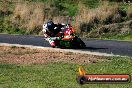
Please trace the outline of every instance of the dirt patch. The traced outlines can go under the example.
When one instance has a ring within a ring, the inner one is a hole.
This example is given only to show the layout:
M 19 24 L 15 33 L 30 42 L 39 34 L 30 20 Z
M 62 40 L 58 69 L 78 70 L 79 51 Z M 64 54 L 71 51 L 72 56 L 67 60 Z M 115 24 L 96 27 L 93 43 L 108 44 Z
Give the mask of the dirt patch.
M 95 63 L 99 61 L 102 61 L 110 59 L 109 57 L 97 56 L 93 55 L 83 54 L 68 52 L 53 51 L 49 50 L 37 49 L 33 49 L 21 47 L 16 47 L 14 46 L 10 47 L 0 46 L 0 63 L 17 64 L 45 64 L 53 62 L 60 62 L 71 63 L 84 64 L 91 63 Z

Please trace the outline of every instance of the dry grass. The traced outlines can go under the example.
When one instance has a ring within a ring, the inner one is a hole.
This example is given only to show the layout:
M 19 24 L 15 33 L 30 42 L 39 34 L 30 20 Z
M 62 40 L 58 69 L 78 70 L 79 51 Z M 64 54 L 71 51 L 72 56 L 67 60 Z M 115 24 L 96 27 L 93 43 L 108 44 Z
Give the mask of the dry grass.
M 30 4 L 26 3 L 20 3 L 16 4 L 14 12 L 14 17 L 13 15 L 12 21 L 13 23 L 17 21 L 15 20 L 18 19 L 21 25 L 21 27 L 28 29 L 27 31 L 31 31 L 31 30 L 36 28 L 37 27 L 42 25 L 44 21 L 44 11 L 43 13 L 44 6 L 42 4 L 38 3 L 34 3 Z
M 26 31 L 30 31 L 35 30 L 36 27 L 41 26 L 42 26 L 42 24 L 48 20 L 50 19 L 45 18 L 45 14 L 46 14 L 48 13 L 44 13 L 44 10 L 48 8 L 49 13 L 51 16 L 53 13 L 53 12 L 50 7 L 50 5 L 46 5 L 46 8 L 44 8 L 45 6 L 40 3 L 29 3 L 31 4 L 23 2 L 19 2 L 17 3 L 16 4 L 14 12 L 14 15 L 11 20 L 12 20 L 13 25 L 14 24 L 18 24 L 20 28 L 24 28 L 28 30 Z M 92 23 L 97 17 L 99 20 L 103 20 L 107 18 L 111 12 L 112 11 L 109 11 L 108 7 L 107 7 L 103 9 L 103 7 L 101 7 L 95 10 L 90 10 L 82 4 L 81 3 L 77 5 L 79 5 L 79 12 L 80 14 L 76 16 L 75 17 L 75 25 L 74 25 L 77 30 L 78 28 L 77 32 L 80 32 L 80 24 L 83 23 Z M 50 16 L 47 18 L 52 18 L 55 23 L 62 23 L 66 22 L 66 17 L 62 16 L 56 16 L 50 17 Z M 102 9 L 103 14 L 99 14 L 97 13 L 101 11 Z M 52 14 L 50 14 L 51 12 Z
M 58 17 L 54 17 L 53 20 L 55 23 L 66 23 L 66 21 L 67 17 L 61 16 L 56 16 Z
M 3 0 L 1 1 L 0 2 L 0 14 L 5 15 L 9 15 L 11 13 L 10 8 L 9 8 L 7 3 L 4 2 L 7 2 Z
M 82 23 L 86 23 L 87 25 L 97 23 L 95 22 L 103 23 L 107 21 L 108 20 L 109 22 L 108 18 L 110 18 L 114 15 L 112 14 L 117 14 L 118 16 L 118 9 L 119 11 L 118 5 L 116 5 L 112 7 L 108 6 L 108 3 L 106 3 L 101 6 L 95 9 L 87 9 L 84 5 L 80 4 L 79 5 L 79 13 L 75 18 L 75 23 L 77 24 L 76 27 L 77 28 L 82 28 L 80 27 Z M 78 30 L 79 32 L 82 30 Z
M 40 34 L 40 30 L 42 30 L 42 24 L 48 21 L 50 17 L 56 23 L 66 23 L 67 17 L 65 16 L 60 16 L 58 12 L 55 10 L 57 10 L 56 7 L 52 6 L 52 2 L 49 2 L 46 4 L 39 2 L 32 2 L 20 0 L 6 0 L 13 2 L 15 5 L 14 12 L 13 10 L 13 15 L 10 20 L 11 20 L 13 26 L 15 26 L 15 28 L 25 29 L 28 32 L 34 34 Z M 74 21 L 70 22 L 76 30 L 76 32 L 80 33 L 81 32 L 89 32 L 93 29 L 95 29 L 101 26 L 108 24 L 117 23 L 121 21 L 122 17 L 122 16 L 119 12 L 119 6 L 115 4 L 113 7 L 108 5 L 109 3 L 110 2 L 106 2 L 102 3 L 102 5 L 95 9 L 90 9 L 86 7 L 83 3 L 79 2 L 78 5 L 78 13 L 77 15 L 73 17 Z M 0 12 L 4 13 L 8 13 L 9 9 L 4 7 L 7 7 L 6 4 L 1 4 L 5 6 L 0 6 Z M 132 16 L 132 11 L 130 8 L 127 13 L 129 18 L 131 18 Z M 2 2 L 7 2 L 3 0 Z M 34 33 L 35 32 L 37 33 Z
M 64 22 L 65 17 L 56 16 L 58 17 L 53 16 L 54 13 L 55 15 L 54 10 L 56 10 L 52 7 L 51 7 L 50 3 L 45 4 L 38 2 L 32 3 L 34 2 L 24 2 L 20 0 L 19 2 L 16 2 L 15 8 L 13 14 L 14 12 L 14 15 L 11 20 L 13 25 L 16 26 L 14 25 L 19 25 L 19 28 L 23 28 L 26 29 L 27 32 L 32 32 L 33 30 L 33 32 L 37 30 L 38 27 L 39 30 L 38 31 L 42 29 L 42 27 L 43 23 L 47 22 L 50 19 L 54 19 L 52 20 L 56 23 Z
M 132 8 L 129 8 L 127 12 L 129 18 L 132 18 Z

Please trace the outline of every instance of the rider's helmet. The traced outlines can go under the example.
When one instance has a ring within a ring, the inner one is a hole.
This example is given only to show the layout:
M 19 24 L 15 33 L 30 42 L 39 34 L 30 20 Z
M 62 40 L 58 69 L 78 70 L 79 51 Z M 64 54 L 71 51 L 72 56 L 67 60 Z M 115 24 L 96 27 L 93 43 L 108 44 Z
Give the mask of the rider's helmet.
M 47 24 L 47 30 L 50 34 L 51 33 L 54 31 L 55 24 L 51 21 L 48 21 Z

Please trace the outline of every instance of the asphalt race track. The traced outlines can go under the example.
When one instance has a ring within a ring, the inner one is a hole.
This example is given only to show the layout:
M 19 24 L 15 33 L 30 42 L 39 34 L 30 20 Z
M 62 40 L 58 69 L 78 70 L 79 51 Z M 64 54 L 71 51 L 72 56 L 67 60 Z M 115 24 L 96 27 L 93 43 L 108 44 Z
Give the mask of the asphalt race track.
M 85 51 L 88 52 L 86 51 L 96 52 L 105 53 L 117 55 L 126 56 L 132 56 L 132 42 L 118 41 L 102 40 L 83 40 L 85 43 L 87 47 L 86 49 L 82 49 L 80 50 Z M 45 38 L 41 36 L 22 35 L 14 35 L 4 34 L 0 34 L 0 43 L 18 44 L 25 45 L 41 46 L 46 47 L 50 47 L 49 43 L 43 39 Z

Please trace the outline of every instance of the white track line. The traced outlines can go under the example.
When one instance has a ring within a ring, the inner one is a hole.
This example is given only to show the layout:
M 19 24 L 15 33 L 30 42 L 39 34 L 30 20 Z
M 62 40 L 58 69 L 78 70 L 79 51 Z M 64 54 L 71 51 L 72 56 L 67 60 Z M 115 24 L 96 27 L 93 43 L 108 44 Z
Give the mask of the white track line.
M 23 47 L 27 47 L 33 49 L 38 49 L 36 48 L 41 49 L 46 49 L 58 51 L 63 52 L 70 52 L 77 53 L 88 54 L 100 56 L 121 56 L 119 55 L 110 54 L 97 52 L 85 51 L 80 50 L 66 49 L 61 49 L 57 48 L 45 47 L 40 46 L 26 45 L 14 44 L 4 43 L 0 43 L 0 46 L 10 46 Z

